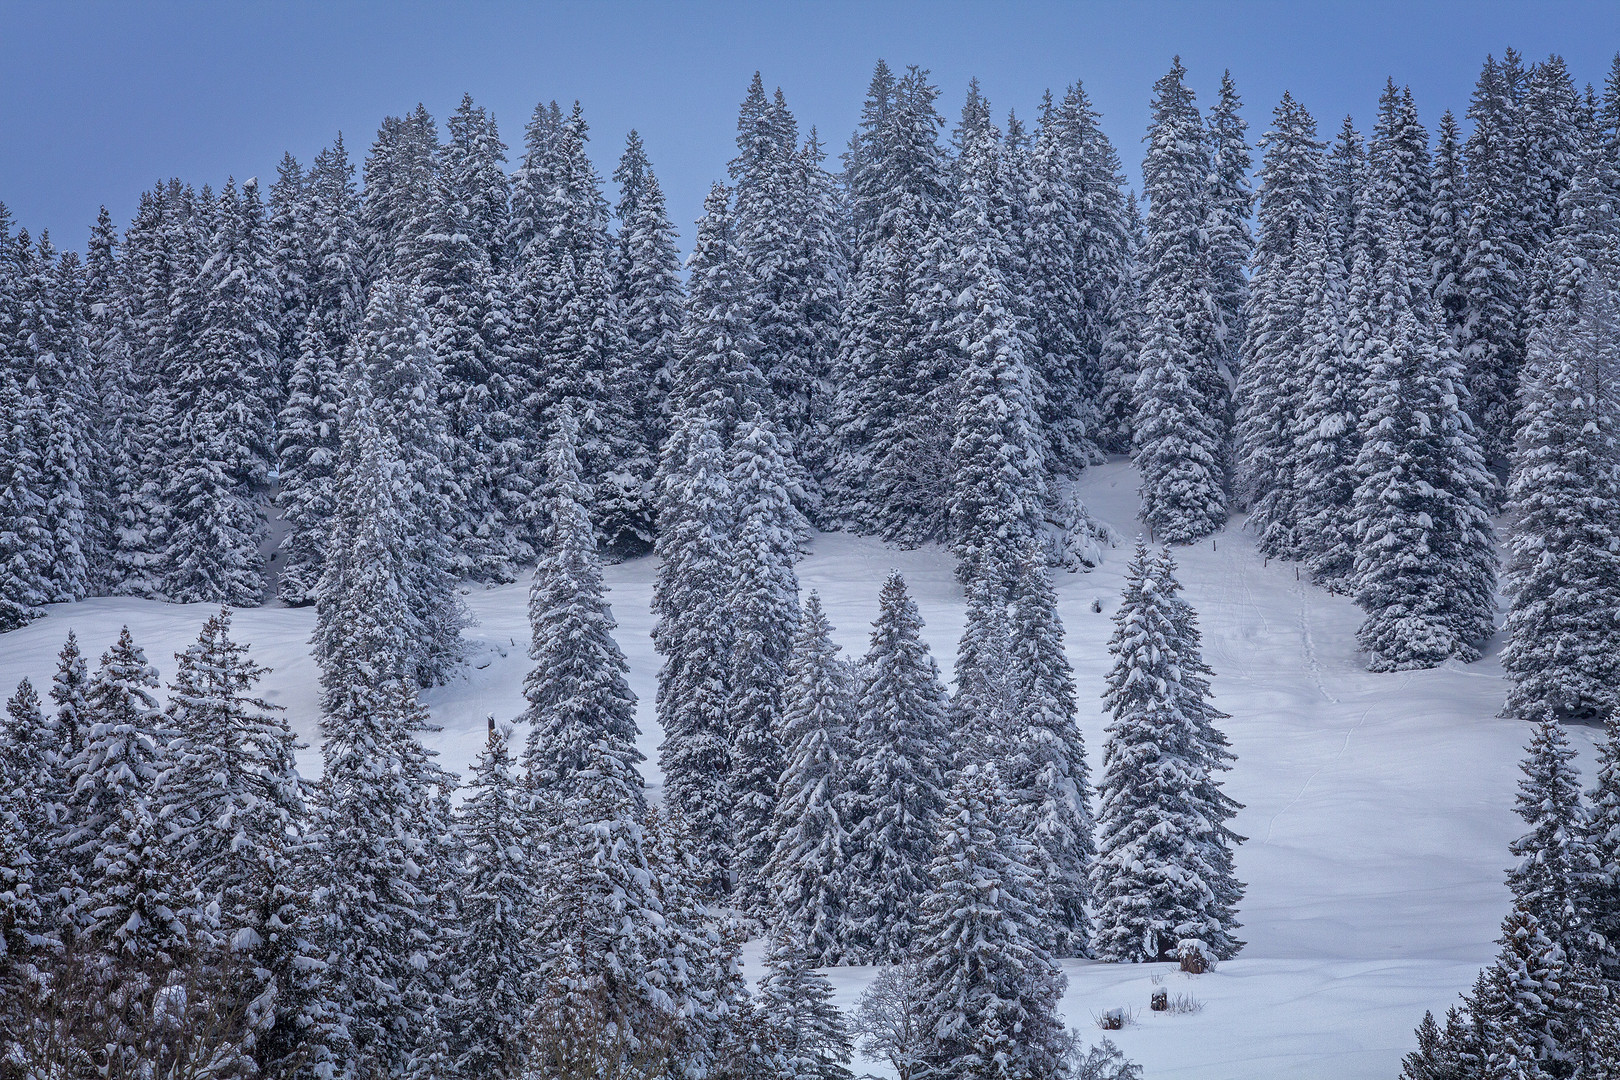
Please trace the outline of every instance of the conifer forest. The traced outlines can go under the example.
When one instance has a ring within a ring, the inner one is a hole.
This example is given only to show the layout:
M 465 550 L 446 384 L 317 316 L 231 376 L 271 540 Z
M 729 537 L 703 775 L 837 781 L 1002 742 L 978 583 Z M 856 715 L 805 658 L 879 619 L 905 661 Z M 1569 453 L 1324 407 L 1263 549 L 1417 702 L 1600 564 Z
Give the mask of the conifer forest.
M 0 1080 L 1117 1080 L 1312 1076 L 1414 1080 L 1620 1079 L 1620 75 L 1506 49 L 1481 59 L 1454 112 L 1417 99 L 1395 71 L 1358 117 L 1314 116 L 1303 100 L 1245 101 L 1239 73 L 1197 72 L 1166 56 L 1142 141 L 1116 146 L 1079 80 L 1010 110 L 991 85 L 941 88 L 925 67 L 875 63 L 852 134 L 801 119 L 765 72 L 736 87 L 735 149 L 699 207 L 672 207 L 643 133 L 594 130 L 579 102 L 543 100 L 519 130 L 467 96 L 445 116 L 415 105 L 262 176 L 165 180 L 68 238 L 0 213 L 0 694 Z

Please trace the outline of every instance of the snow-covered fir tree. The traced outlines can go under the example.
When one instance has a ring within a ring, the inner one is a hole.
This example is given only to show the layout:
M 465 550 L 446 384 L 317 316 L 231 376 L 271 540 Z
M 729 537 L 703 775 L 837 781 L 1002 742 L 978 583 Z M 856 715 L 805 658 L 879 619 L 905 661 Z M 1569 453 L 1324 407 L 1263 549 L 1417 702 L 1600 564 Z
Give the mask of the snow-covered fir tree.
M 1224 71 L 1218 97 L 1207 118 L 1210 176 L 1205 213 L 1210 275 L 1217 319 L 1217 336 L 1222 365 L 1229 370 L 1237 367 L 1246 333 L 1244 320 L 1249 284 L 1244 270 L 1249 266 L 1255 248 L 1248 224 L 1254 198 L 1248 176 L 1253 161 L 1246 137 L 1247 123 L 1240 114 L 1242 104 L 1229 71 Z
M 970 765 L 959 774 L 939 815 L 939 832 L 928 874 L 934 883 L 922 906 L 915 947 L 920 958 L 922 1076 L 1053 1077 L 1062 1076 L 1067 1033 L 1056 1011 L 1066 980 L 1045 946 L 1031 843 L 1007 826 L 1012 817 L 1011 800 L 993 763 Z
M 200 296 L 199 323 L 190 346 L 170 374 L 170 452 L 165 459 L 162 497 L 166 507 L 163 550 L 159 554 L 161 591 L 170 600 L 221 602 L 254 607 L 262 600 L 262 558 L 257 548 L 264 521 L 256 500 L 270 468 L 277 336 L 273 271 L 269 259 L 269 238 L 256 183 L 248 182 L 239 195 L 233 183 L 228 183 L 217 207 L 217 224 L 194 288 Z
M 766 871 L 779 929 L 810 964 L 838 963 L 845 953 L 847 907 L 843 884 L 849 872 L 850 840 L 846 820 L 852 753 L 853 699 L 849 665 L 841 660 L 818 595 L 812 591 L 804 605 L 789 665 L 778 740 L 784 751 L 785 765 L 778 784 L 770 833 L 774 845 Z
M 528 705 L 518 719 L 529 726 L 523 754 L 525 813 L 531 832 L 554 827 L 570 807 L 589 797 L 591 787 L 609 777 L 633 792 L 629 818 L 639 820 L 645 810 L 637 767 L 643 756 L 636 750 L 635 697 L 626 680 L 627 664 L 612 634 L 616 624 L 606 601 L 596 537 L 585 506 L 574 442 L 578 429 L 566 413 L 547 450 L 549 525 L 529 596 L 532 668 L 523 685 Z
M 1253 277 L 1248 283 L 1235 435 L 1239 492 L 1249 508 L 1248 527 L 1255 533 L 1260 550 L 1268 555 L 1296 555 L 1302 552 L 1298 454 L 1294 426 L 1308 392 L 1309 365 L 1300 362 L 1312 346 L 1306 335 L 1313 312 L 1309 306 L 1312 268 L 1306 239 L 1321 225 L 1326 197 L 1322 143 L 1317 140 L 1314 118 L 1286 92 L 1264 138 L 1257 221 L 1259 236 L 1253 260 Z
M 1615 711 L 1620 645 L 1620 556 L 1613 538 L 1620 513 L 1620 445 L 1613 386 L 1618 366 L 1614 338 L 1620 326 L 1612 297 L 1605 285 L 1593 281 L 1577 296 L 1567 298 L 1531 336 L 1519 406 L 1517 443 L 1508 488 L 1510 557 L 1505 572 L 1510 600 L 1503 665 L 1512 683 L 1505 709 L 1524 718 L 1605 716 Z
M 1233 907 L 1242 889 L 1231 873 L 1231 834 L 1223 824 L 1236 807 L 1220 791 L 1214 772 L 1226 766 L 1222 745 L 1212 745 L 1213 721 L 1222 717 L 1207 704 L 1208 688 L 1195 634 L 1167 559 L 1155 557 L 1139 542 L 1128 571 L 1125 595 L 1113 618 L 1117 626 L 1109 646 L 1114 659 L 1104 700 L 1112 717 L 1099 786 L 1096 859 L 1089 874 L 1094 903 L 1093 949 L 1101 959 L 1136 962 L 1171 959 L 1191 949 L 1226 959 L 1239 949 Z
M 1586 138 L 1580 118 L 1581 106 L 1578 92 L 1563 58 L 1555 54 L 1531 66 L 1526 74 L 1518 104 L 1518 130 L 1522 175 L 1518 213 L 1525 251 L 1533 261 L 1552 239 L 1559 219 L 1558 204 L 1570 184 Z
M 928 339 L 950 314 L 935 271 L 950 201 L 945 155 L 936 141 L 942 122 L 935 105 L 938 93 L 923 70 L 912 68 L 899 79 L 880 61 L 871 82 L 860 125 L 844 158 L 853 226 L 853 272 L 840 331 L 827 470 L 827 517 L 907 545 L 940 537 L 951 425 L 948 393 L 955 374 L 927 349 Z
M 513 430 L 536 443 L 549 437 L 564 406 L 580 425 L 576 449 L 587 485 L 588 504 L 609 552 L 620 557 L 645 553 L 652 543 L 654 507 L 650 484 L 654 466 L 651 432 L 644 426 L 650 389 L 615 300 L 612 271 L 615 255 L 607 229 L 608 209 L 599 178 L 586 153 L 588 128 L 578 104 L 550 139 L 545 161 L 553 176 L 548 187 L 534 193 L 538 213 L 547 224 L 546 235 L 529 243 L 514 288 L 512 351 L 521 388 L 520 417 Z
M 413 248 L 419 233 L 424 229 L 439 160 L 439 137 L 436 122 L 421 104 L 403 117 L 385 117 L 363 167 L 365 196 L 360 213 L 361 243 L 367 281 L 388 278 L 397 281 L 409 280 L 414 274 Z
M 509 1080 L 521 1076 L 532 964 L 527 937 L 535 877 L 528 831 L 506 731 L 498 728 L 491 716 L 487 745 L 472 769 L 456 823 L 459 841 L 466 855 L 458 902 L 461 930 L 451 962 L 455 968 L 454 998 L 446 1017 L 457 1073 Z
M 1378 116 L 1367 150 L 1366 186 L 1362 194 L 1364 235 L 1381 262 L 1391 259 L 1401 260 L 1400 275 L 1409 305 L 1420 309 L 1430 296 L 1423 247 L 1429 229 L 1432 199 L 1428 134 L 1419 121 L 1410 88 L 1397 88 L 1391 78 L 1379 98 Z
M 233 991 L 265 1012 L 252 1052 L 261 1069 L 275 1074 L 297 1061 L 322 1062 L 324 1009 L 311 937 L 314 930 L 303 894 L 305 863 L 311 851 L 305 835 L 306 789 L 296 769 L 297 742 L 278 708 L 250 695 L 268 671 L 247 657 L 248 647 L 230 639 L 230 612 L 225 610 L 207 620 L 196 643 L 176 657 L 178 666 L 168 694 L 166 765 L 151 799 L 163 842 L 199 899 L 204 917 L 195 929 L 240 964 L 251 985 Z
M 1461 268 L 1462 315 L 1457 339 L 1470 398 L 1470 411 L 1479 428 L 1487 463 L 1498 464 L 1506 460 L 1513 438 L 1513 400 L 1526 345 L 1520 301 L 1531 254 L 1525 251 L 1517 221 L 1521 212 L 1522 182 L 1517 87 L 1511 68 L 1487 56 L 1467 111 L 1473 127 L 1465 146 L 1468 192 L 1467 233 Z
M 1009 680 L 1010 655 L 1008 597 L 1010 586 L 1006 567 L 993 567 L 968 581 L 964 630 L 959 640 L 953 669 L 954 685 L 947 707 L 953 742 L 952 766 L 961 766 L 981 760 L 1001 761 L 1009 751 L 1008 743 L 1013 734 L 1014 718 Z
M 305 169 L 290 152 L 285 152 L 277 167 L 277 177 L 266 194 L 267 227 L 276 298 L 275 313 L 277 328 L 277 381 L 283 393 L 310 308 L 308 287 L 311 276 L 308 181 Z
M 1467 247 L 1468 195 L 1460 134 L 1454 114 L 1448 109 L 1441 117 L 1431 170 L 1430 185 L 1431 200 L 1428 225 L 1423 244 L 1428 290 L 1443 319 L 1448 339 L 1454 344 L 1460 331 L 1465 308 L 1465 294 L 1462 286 L 1463 260 Z
M 1334 222 L 1322 220 L 1304 234 L 1301 274 L 1304 278 L 1299 383 L 1304 387 L 1292 425 L 1298 545 L 1315 582 L 1335 591 L 1348 591 L 1353 577 L 1355 550 L 1353 499 L 1356 488 L 1365 369 L 1361 365 L 1360 344 L 1370 339 L 1370 309 L 1364 292 L 1347 297 L 1344 266 L 1332 246 Z M 1356 257 L 1357 289 L 1371 289 L 1369 258 L 1364 252 Z M 1347 313 L 1353 321 L 1347 328 Z
M 802 484 L 811 479 L 797 449 L 812 442 L 811 415 L 825 389 L 840 269 L 837 222 L 831 219 L 819 160 L 812 160 L 798 144 L 797 124 L 780 91 L 768 99 L 757 71 L 738 116 L 737 155 L 729 166 L 735 189 L 734 231 L 740 264 L 736 270 L 747 313 L 757 341 L 754 360 L 768 389 L 769 414 L 782 435 L 790 469 Z M 804 492 L 800 500 L 813 509 L 819 498 L 814 492 Z
M 143 390 L 133 364 L 128 313 L 129 282 L 112 218 L 104 206 L 92 231 L 86 259 L 83 298 L 93 394 L 93 445 L 87 506 L 91 519 L 88 547 L 92 573 L 91 590 L 98 595 L 123 591 L 136 553 L 125 528 L 137 517 L 133 502 L 138 486 L 138 448 L 140 444 Z
M 76 253 L 60 254 L 45 233 L 31 246 L 24 231 L 14 240 L 12 267 L 15 277 L 10 299 L 13 340 L 3 343 L 11 358 L 7 365 L 9 375 L 19 383 L 25 400 L 13 423 L 15 433 L 32 445 L 22 448 L 22 455 L 37 462 L 38 478 L 33 490 L 42 503 L 34 516 L 42 533 L 39 567 L 50 602 L 82 599 L 89 585 L 91 423 L 93 419 L 88 351 L 79 296 L 81 285 Z
M 681 415 L 664 448 L 660 500 L 659 564 L 654 584 L 654 647 L 662 658 L 658 681 L 657 709 L 664 736 L 659 762 L 666 781 L 666 798 L 696 839 L 707 877 L 705 887 L 711 897 L 727 893 L 733 881 L 736 836 L 728 824 L 732 805 L 730 745 L 726 722 L 732 637 L 731 587 L 735 574 L 733 506 L 718 422 L 699 410 Z
M 375 679 L 382 656 L 405 677 L 424 687 L 442 681 L 461 656 L 460 632 L 466 617 L 455 587 L 444 502 L 445 437 L 434 409 L 437 369 L 426 349 L 420 308 L 413 289 L 382 281 L 372 288 L 365 322 L 358 335 L 339 420 L 341 440 L 334 482 L 336 501 L 317 598 L 317 622 L 313 644 L 329 712 L 359 672 Z
M 282 542 L 277 591 L 281 601 L 294 606 L 312 603 L 324 560 L 329 522 L 336 510 L 334 480 L 339 441 L 337 420 L 343 392 L 341 367 L 363 316 L 361 252 L 357 216 L 359 202 L 353 184 L 353 171 L 340 138 L 317 156 L 307 178 L 305 220 L 301 222 L 309 265 L 302 270 L 305 319 L 291 334 L 284 399 L 277 425 L 278 501 L 288 530 Z
M 70 753 L 56 724 L 45 715 L 40 697 L 30 681 L 25 677 L 5 704 L 6 725 L 0 737 L 0 780 L 4 781 L 7 800 L 1 813 L 8 815 L 0 830 L 11 838 L 0 843 L 10 882 L 0 885 L 0 891 L 12 891 L 10 929 L 0 928 L 0 935 L 8 936 L 9 946 L 0 950 L 0 956 L 19 957 L 27 945 L 22 936 L 44 933 L 59 897 L 50 894 L 60 883 L 60 855 L 56 845 L 58 825 L 68 793 L 67 776 Z
M 763 1080 L 849 1080 L 852 1046 L 846 1020 L 831 1000 L 833 987 L 789 931 L 776 931 L 766 957 L 767 973 L 760 981 L 755 1007 L 763 1028 L 764 1069 L 759 1073 Z
M 499 515 L 494 487 L 500 473 L 503 414 L 508 411 L 511 392 L 503 380 L 491 331 L 502 300 L 497 294 L 489 246 L 504 234 L 505 203 L 504 149 L 485 110 L 465 96 L 447 125 L 452 139 L 443 147 L 422 217 L 421 230 L 412 240 L 410 258 L 422 305 L 428 346 L 440 370 L 435 404 L 443 419 L 450 451 L 445 479 L 446 521 L 460 572 L 488 580 L 508 581 L 514 578 L 510 530 Z
M 620 187 L 618 250 L 613 269 L 613 292 L 620 309 L 632 364 L 637 371 L 643 396 L 635 411 L 651 447 L 661 445 L 669 423 L 665 399 L 675 364 L 684 311 L 685 286 L 675 243 L 675 231 L 669 219 L 662 189 L 643 153 L 639 138 L 633 130 L 613 179 Z
M 318 792 L 321 848 L 319 934 L 326 981 L 338 1004 L 341 1037 L 335 1056 L 339 1072 L 374 1075 L 405 1075 L 436 1041 L 440 978 L 444 975 L 439 938 L 440 888 L 449 885 L 436 871 L 443 868 L 434 848 L 451 829 L 441 794 L 454 780 L 437 767 L 417 739 L 432 727 L 409 672 L 396 656 L 380 651 L 352 670 L 339 695 L 330 695 L 321 724 L 324 768 Z
M 43 614 L 42 606 L 52 599 L 49 576 L 51 548 L 45 520 L 45 479 L 37 435 L 46 427 L 42 396 L 32 381 L 23 389 L 11 371 L 0 373 L 0 480 L 0 631 L 17 629 Z
M 1126 201 L 1126 237 L 1125 265 L 1118 282 L 1107 297 L 1108 328 L 1102 342 L 1099 361 L 1101 383 L 1097 408 L 1099 446 L 1110 453 L 1128 453 L 1133 442 L 1134 391 L 1139 372 L 1140 346 L 1142 331 L 1142 285 L 1143 268 L 1139 258 L 1143 243 L 1142 224 L 1139 205 L 1133 193 Z
M 1543 933 L 1570 959 L 1585 956 L 1590 951 L 1588 897 L 1598 865 L 1589 841 L 1586 813 L 1574 764 L 1575 753 L 1561 724 L 1545 719 L 1536 725 L 1523 762 L 1515 809 L 1530 829 L 1510 844 L 1510 852 L 1520 861 L 1506 876 L 1518 908 L 1534 916 Z
M 744 424 L 761 414 L 768 415 L 768 390 L 755 359 L 760 344 L 751 324 L 741 253 L 737 246 L 729 191 L 717 183 L 708 192 L 688 265 L 689 282 L 688 306 L 670 386 L 670 407 L 675 417 L 700 411 L 715 424 L 722 447 L 729 447 Z
M 1037 356 L 1031 358 L 1041 399 L 1040 415 L 1048 467 L 1068 474 L 1084 466 L 1097 451 L 1101 434 L 1099 411 L 1104 382 L 1103 347 L 1114 322 L 1111 304 L 1125 276 L 1130 244 L 1118 157 L 1102 130 L 1084 88 L 1077 82 L 1055 103 L 1049 92 L 1044 99 L 1038 132 L 1032 149 L 1026 267 Z
M 1221 329 L 1216 319 L 1216 287 L 1205 224 L 1211 166 L 1201 118 L 1178 57 L 1169 73 L 1155 84 L 1152 122 L 1143 169 L 1148 208 L 1144 246 L 1140 255 L 1143 266 L 1140 374 L 1135 388 L 1132 455 L 1140 474 L 1143 519 L 1159 538 L 1180 544 L 1205 536 L 1223 526 L 1227 510 L 1225 488 L 1229 434 L 1229 388 L 1220 370 Z
M 158 687 L 157 674 L 126 627 L 83 689 L 83 742 L 77 746 L 68 770 L 72 786 L 58 838 L 68 895 L 64 897 L 64 923 L 86 930 L 102 917 L 96 914 L 109 903 L 107 875 L 114 862 L 130 858 L 129 846 L 137 841 L 160 851 L 162 838 L 152 817 L 150 800 L 167 762 L 167 726 L 152 691 Z M 117 873 L 124 876 L 138 871 L 127 863 Z M 63 657 L 70 671 L 77 667 L 75 656 Z
M 1059 956 L 1089 956 L 1091 930 L 1085 906 L 1090 896 L 1088 871 L 1095 854 L 1094 825 L 1090 803 L 1091 780 L 1084 741 L 1077 722 L 1078 703 L 1073 671 L 1063 647 L 1064 630 L 1056 610 L 1056 596 L 1038 548 L 1031 547 L 1020 562 L 1012 592 L 1007 683 L 1014 724 L 1010 759 L 1004 770 L 1022 835 L 1032 842 L 1042 911 L 1052 926 L 1050 948 Z
M 1588 893 L 1592 911 L 1592 928 L 1610 943 L 1620 941 L 1620 717 L 1611 712 L 1605 720 L 1604 737 L 1599 746 L 1594 772 L 1594 783 L 1588 794 L 1587 841 L 1595 866 Z M 1603 970 L 1612 977 L 1619 965 L 1612 954 L 1604 961 Z
M 891 573 L 881 591 L 869 649 L 860 666 L 849 797 L 850 875 L 846 902 L 851 906 L 846 937 L 851 956 L 874 962 L 895 962 L 915 944 L 923 898 L 930 892 L 929 862 L 947 786 L 945 771 L 953 755 L 945 712 L 946 696 L 934 661 L 921 637 L 922 619 L 899 573 Z
M 1443 339 L 1436 314 L 1429 302 L 1416 309 L 1406 303 L 1414 286 L 1410 242 L 1396 216 L 1395 232 L 1381 241 L 1386 254 L 1374 294 L 1384 314 L 1369 343 L 1371 399 L 1361 419 L 1356 514 L 1355 597 L 1367 617 L 1357 635 L 1374 671 L 1433 666 L 1453 657 L 1471 662 L 1494 629 L 1496 551 L 1485 497 L 1491 486 L 1471 424 L 1459 405 L 1461 371 L 1456 354 Z
M 994 566 L 1011 566 L 1020 550 L 1041 530 L 1048 489 L 1037 389 L 1029 364 L 1036 351 L 1014 267 L 1010 197 L 995 128 L 986 120 L 963 134 L 966 140 L 957 163 L 957 205 L 952 217 L 953 267 L 956 347 L 960 352 L 951 456 L 953 478 L 949 504 L 951 542 L 962 581 L 970 580 Z
M 731 498 L 735 507 L 734 576 L 730 586 L 731 650 L 725 725 L 729 748 L 733 802 L 731 823 L 737 839 L 738 906 L 764 915 L 772 906 L 766 866 L 775 846 L 772 831 L 778 785 L 786 763 L 781 739 L 788 672 L 799 618 L 798 581 L 795 570 L 802 520 L 790 499 L 788 465 L 778 447 L 773 420 L 760 417 L 740 432 L 731 450 L 729 476 Z

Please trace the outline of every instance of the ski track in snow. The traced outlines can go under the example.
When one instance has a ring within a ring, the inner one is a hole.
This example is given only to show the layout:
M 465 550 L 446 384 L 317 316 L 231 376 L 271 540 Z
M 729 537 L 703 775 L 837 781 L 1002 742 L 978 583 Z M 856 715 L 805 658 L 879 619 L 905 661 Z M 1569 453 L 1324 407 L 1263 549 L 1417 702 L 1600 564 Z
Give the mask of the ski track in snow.
M 1240 911 L 1247 948 L 1213 973 L 1190 979 L 1163 965 L 1113 965 L 1067 960 L 1066 1014 L 1088 1039 L 1099 1040 L 1093 1018 L 1116 1006 L 1135 1010 L 1138 1023 L 1109 1035 L 1154 1080 L 1247 1080 L 1274 1077 L 1392 1080 L 1424 1009 L 1441 1014 L 1490 958 L 1509 895 L 1503 882 L 1508 842 L 1521 830 L 1512 808 L 1526 726 L 1498 717 L 1504 690 L 1495 648 L 1476 664 L 1394 675 L 1368 674 L 1353 642 L 1360 615 L 1349 600 L 1296 580 L 1293 563 L 1262 560 L 1238 518 L 1218 538 L 1175 550 L 1187 598 L 1199 613 L 1216 699 L 1237 757 L 1226 788 L 1245 807 L 1232 825 L 1252 839 L 1237 851 L 1237 869 L 1248 890 Z M 846 656 L 864 653 L 882 579 L 891 567 L 903 571 L 917 600 L 935 658 L 948 679 L 965 612 L 949 556 L 937 546 L 902 552 L 867 538 L 824 533 L 798 569 L 804 590 L 818 589 Z M 440 731 L 428 739 L 447 767 L 464 774 L 483 743 L 487 715 L 510 721 L 523 707 L 521 684 L 528 667 L 527 582 L 470 592 L 469 664 L 450 684 L 425 694 Z M 1126 538 L 1091 574 L 1057 575 L 1059 605 L 1082 699 L 1080 720 L 1096 774 L 1106 733 L 1100 695 L 1109 661 L 1106 646 L 1137 519 L 1136 477 L 1126 462 L 1090 469 L 1077 486 L 1090 510 Z M 48 617 L 0 638 L 0 694 L 28 675 L 45 692 L 63 636 L 74 627 L 92 664 L 127 622 L 165 681 L 175 670 L 173 654 L 190 644 L 213 607 L 106 598 L 49 608 Z M 308 651 L 314 611 L 270 607 L 236 612 L 233 631 L 272 672 L 263 689 L 308 744 L 299 758 L 306 775 L 318 775 L 318 673 Z M 606 568 L 621 643 L 630 665 L 650 794 L 659 794 L 650 598 L 655 561 L 648 558 Z M 1199 1014 L 1171 1016 L 1148 1011 L 1153 976 L 1205 1003 Z M 839 1005 L 851 1008 L 873 972 L 862 967 L 830 970 Z M 1571 735 L 1589 772 L 1597 731 L 1575 727 Z M 762 943 L 744 952 L 751 975 L 760 973 Z M 857 1062 L 857 1072 L 889 1073 L 879 1062 Z

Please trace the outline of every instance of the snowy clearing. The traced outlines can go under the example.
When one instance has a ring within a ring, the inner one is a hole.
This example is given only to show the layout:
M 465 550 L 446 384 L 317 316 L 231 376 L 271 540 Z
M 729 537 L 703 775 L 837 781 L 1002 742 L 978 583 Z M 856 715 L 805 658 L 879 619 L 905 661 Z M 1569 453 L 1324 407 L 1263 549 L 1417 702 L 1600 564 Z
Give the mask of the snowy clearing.
M 1162 966 L 1121 966 L 1069 961 L 1066 1012 L 1090 1039 L 1099 1039 L 1093 1017 L 1118 1006 L 1134 1011 L 1138 1022 L 1110 1035 L 1152 1080 L 1275 1077 L 1393 1078 L 1424 1008 L 1441 1012 L 1495 953 L 1494 939 L 1510 898 L 1502 879 L 1518 824 L 1511 804 L 1527 725 L 1497 717 L 1505 687 L 1493 652 L 1477 664 L 1390 675 L 1368 674 L 1354 649 L 1355 605 L 1297 580 L 1292 563 L 1264 564 L 1237 518 L 1225 534 L 1177 552 L 1186 596 L 1200 614 L 1217 700 L 1238 759 L 1226 789 L 1245 806 L 1234 826 L 1250 840 L 1238 851 L 1238 872 L 1249 888 L 1241 910 L 1245 951 L 1213 973 L 1191 979 Z M 965 607 L 943 550 L 897 551 L 870 539 L 825 533 L 799 568 L 802 585 L 819 591 L 847 655 L 863 653 L 882 578 L 891 566 L 904 572 L 922 611 L 936 659 L 948 675 Z M 525 583 L 471 593 L 470 661 L 462 677 L 426 695 L 442 731 L 432 740 L 447 766 L 463 773 L 483 742 L 486 714 L 509 720 L 520 710 L 528 633 Z M 25 675 L 47 686 L 65 633 L 76 629 L 87 656 L 97 657 L 127 622 L 165 681 L 174 671 L 173 653 L 190 643 L 213 607 L 99 598 L 50 608 L 48 617 L 0 639 L 0 685 L 7 691 Z M 309 744 L 300 758 L 306 775 L 318 775 L 317 670 L 307 651 L 314 611 L 269 607 L 238 612 L 232 633 L 274 670 L 264 689 Z M 1081 696 L 1082 724 L 1095 770 L 1104 738 L 1099 696 L 1126 552 L 1119 548 L 1094 573 L 1061 575 L 1057 586 Z M 656 660 L 650 641 L 651 558 L 607 568 L 621 644 L 630 661 L 650 785 L 657 792 Z M 1130 537 L 1136 530 L 1136 477 L 1126 463 L 1090 469 L 1078 489 L 1095 516 Z M 1192 1015 L 1154 1014 L 1146 1008 L 1156 974 L 1173 995 L 1188 992 L 1206 1007 Z M 831 972 L 841 1006 L 853 1005 L 871 970 L 848 967 Z M 1576 727 L 1571 736 L 1588 763 L 1597 731 Z M 758 942 L 746 955 L 757 972 Z

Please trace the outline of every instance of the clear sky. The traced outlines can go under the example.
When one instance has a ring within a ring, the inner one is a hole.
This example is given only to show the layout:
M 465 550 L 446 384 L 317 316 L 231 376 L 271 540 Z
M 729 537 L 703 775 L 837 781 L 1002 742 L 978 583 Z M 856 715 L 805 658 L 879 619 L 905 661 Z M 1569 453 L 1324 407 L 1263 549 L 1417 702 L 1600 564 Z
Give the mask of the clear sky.
M 1463 111 L 1483 57 L 1511 45 L 1532 58 L 1563 54 L 1577 82 L 1601 85 L 1620 42 L 1620 2 L 1422 2 L 1215 2 L 1013 2 L 832 0 L 503 3 L 216 1 L 197 3 L 0 0 L 0 198 L 32 232 L 47 226 L 60 245 L 82 247 L 101 203 L 125 223 L 141 190 L 170 175 L 218 187 L 227 175 L 271 177 L 284 149 L 306 163 L 341 129 L 358 166 L 383 116 L 423 102 L 441 123 L 465 91 L 494 112 L 515 161 L 526 120 L 538 100 L 581 101 L 592 127 L 592 154 L 605 176 L 632 126 L 641 131 L 684 238 L 732 153 L 736 110 L 754 70 L 783 91 L 803 130 L 815 123 L 835 154 L 853 129 L 874 60 L 930 68 L 952 122 L 970 77 L 977 75 L 998 114 L 1011 107 L 1032 120 L 1043 90 L 1083 80 L 1133 178 L 1139 164 L 1151 85 L 1179 52 L 1203 105 L 1211 100 L 1222 69 L 1231 68 L 1256 138 L 1285 88 L 1305 103 L 1327 135 L 1349 111 L 1365 133 L 1386 75 L 1410 86 L 1431 132 L 1444 108 Z

